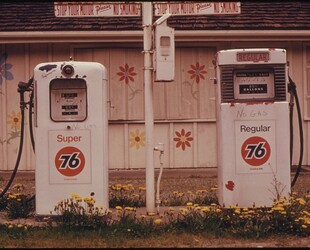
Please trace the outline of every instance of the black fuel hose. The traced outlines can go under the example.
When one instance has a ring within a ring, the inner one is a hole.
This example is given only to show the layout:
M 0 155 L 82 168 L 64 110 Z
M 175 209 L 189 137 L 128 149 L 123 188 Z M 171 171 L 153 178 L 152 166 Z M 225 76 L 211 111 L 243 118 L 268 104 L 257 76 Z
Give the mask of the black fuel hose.
M 24 93 L 27 91 L 31 91 L 29 105 L 30 105 L 29 112 L 29 117 L 31 129 L 30 134 L 31 132 L 31 137 L 33 148 L 34 151 L 34 141 L 32 129 L 32 123 L 31 121 L 33 101 L 33 90 L 32 85 L 33 81 L 33 77 L 26 83 L 21 81 L 18 85 L 18 91 L 20 94 L 20 101 L 21 119 L 21 123 L 20 140 L 17 158 L 13 172 L 7 184 L 4 188 L 0 194 L 0 198 L 2 198 L 8 190 L 10 187 L 16 175 L 20 162 L 22 154 L 23 147 L 24 141 L 24 131 L 25 113 L 25 109 L 27 105 L 27 104 L 24 99 Z
M 8 190 L 10 187 L 16 175 L 19 165 L 22 153 L 23 146 L 24 140 L 24 111 L 25 107 L 24 96 L 24 91 L 20 91 L 20 88 L 19 90 L 20 96 L 20 100 L 21 118 L 21 125 L 20 140 L 18 153 L 17 158 L 13 172 L 7 184 L 2 191 L 0 195 L 0 198 L 2 198 Z
M 296 89 L 296 85 L 294 81 L 292 80 L 290 76 L 289 77 L 289 90 L 293 95 L 296 101 L 296 105 L 298 118 L 300 143 L 300 151 L 299 160 L 295 175 L 291 184 L 291 186 L 292 188 L 295 184 L 299 176 L 302 165 L 303 153 L 303 134 L 302 119 L 301 112 L 298 95 Z M 291 150 L 291 155 L 292 153 L 292 148 Z M 290 118 L 292 119 L 292 115 Z M 291 124 L 292 124 L 292 120 L 291 122 L 290 120 Z M 292 130 L 291 133 L 292 135 Z M 291 144 L 292 146 L 292 141 Z
M 29 106 L 29 115 L 28 117 L 29 121 L 29 125 L 30 135 L 33 151 L 35 154 L 35 143 L 33 131 L 33 125 L 32 121 L 33 109 L 33 103 L 34 95 L 34 91 L 31 91 L 30 95 Z

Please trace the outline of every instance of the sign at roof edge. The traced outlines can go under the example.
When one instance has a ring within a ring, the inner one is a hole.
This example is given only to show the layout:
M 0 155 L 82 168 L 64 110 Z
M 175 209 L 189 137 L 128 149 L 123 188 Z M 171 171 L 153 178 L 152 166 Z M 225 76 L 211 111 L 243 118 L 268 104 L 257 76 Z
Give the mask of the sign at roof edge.
M 54 2 L 54 12 L 56 17 L 97 17 L 103 16 L 107 17 L 126 16 L 141 16 L 142 10 L 141 2 Z M 233 14 L 241 14 L 241 2 L 230 2 L 153 2 L 154 14 L 156 16 L 160 16 L 169 13 L 173 15 L 210 15 Z

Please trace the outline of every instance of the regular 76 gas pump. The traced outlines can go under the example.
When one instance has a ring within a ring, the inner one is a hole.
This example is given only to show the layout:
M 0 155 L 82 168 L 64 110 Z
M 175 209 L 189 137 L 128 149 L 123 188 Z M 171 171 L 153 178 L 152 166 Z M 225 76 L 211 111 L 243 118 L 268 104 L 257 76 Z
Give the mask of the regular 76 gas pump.
M 274 201 L 280 197 L 288 197 L 291 191 L 290 168 L 290 135 L 288 88 L 288 77 L 286 55 L 286 50 L 282 49 L 232 49 L 219 51 L 216 58 L 217 100 L 218 172 L 218 198 L 220 204 L 227 207 L 236 205 L 240 207 L 271 206 Z
M 36 215 L 50 215 L 58 201 L 71 197 L 72 192 L 84 197 L 93 195 L 98 204 L 108 207 L 108 138 L 107 99 L 107 79 L 106 70 L 103 65 L 93 62 L 81 62 L 70 61 L 66 62 L 57 62 L 41 63 L 34 68 L 34 102 L 36 150 L 35 154 L 36 158 L 35 182 L 36 186 Z

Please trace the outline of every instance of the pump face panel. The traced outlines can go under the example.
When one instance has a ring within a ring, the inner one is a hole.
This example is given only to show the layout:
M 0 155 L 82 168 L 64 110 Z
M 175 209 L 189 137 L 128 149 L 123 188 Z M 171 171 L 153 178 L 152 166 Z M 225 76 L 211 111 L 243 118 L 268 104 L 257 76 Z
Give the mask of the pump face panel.
M 53 79 L 50 83 L 50 109 L 51 119 L 54 121 L 58 121 L 62 122 L 67 121 L 84 121 L 87 117 L 87 87 L 85 79 Z
M 289 131 L 289 107 L 287 97 L 287 78 L 286 51 L 282 49 L 236 49 L 234 50 L 224 50 L 217 53 L 216 75 L 217 83 L 217 127 L 218 161 L 218 193 L 219 203 L 224 206 L 252 207 L 256 206 L 271 206 L 278 190 L 282 190 L 279 196 L 288 198 L 290 191 L 290 168 Z

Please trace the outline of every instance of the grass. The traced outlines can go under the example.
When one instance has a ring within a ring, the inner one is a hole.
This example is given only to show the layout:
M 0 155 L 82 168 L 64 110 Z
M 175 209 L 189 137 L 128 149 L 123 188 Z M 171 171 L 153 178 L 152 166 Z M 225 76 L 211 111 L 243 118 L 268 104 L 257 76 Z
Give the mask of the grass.
M 227 234 L 218 234 L 211 230 L 194 231 L 186 230 L 177 230 L 173 228 L 162 233 L 150 230 L 150 233 L 143 233 L 150 229 L 147 227 L 145 231 L 141 225 L 137 224 L 127 224 L 127 226 L 117 227 L 113 230 L 102 228 L 98 228 L 95 230 L 88 230 L 71 227 L 70 229 L 64 226 L 39 228 L 30 226 L 25 230 L 23 223 L 23 219 L 20 219 L 21 225 L 19 229 L 16 225 L 11 231 L 5 226 L 0 224 L 0 248 L 62 248 L 66 247 L 71 248 L 126 248 L 181 247 L 186 247 L 190 248 L 199 247 L 256 247 L 260 246 L 267 247 L 301 247 L 310 245 L 310 239 L 298 236 L 288 235 L 282 233 L 269 235 L 262 237 L 251 237 Z M 194 192 L 202 188 L 209 189 L 216 184 L 216 178 L 199 174 L 193 173 L 186 176 L 174 176 L 164 175 L 161 184 L 162 196 L 167 196 L 174 192 L 181 192 L 185 193 Z M 121 177 L 114 177 L 110 178 L 110 186 L 122 183 L 123 185 L 130 184 L 136 187 L 145 186 L 145 181 L 144 177 L 133 176 Z M 305 195 L 309 190 L 308 184 L 310 179 L 310 175 L 306 173 L 302 173 L 292 191 Z M 33 178 L 24 178 L 18 179 L 14 183 L 22 182 L 31 190 L 33 190 Z M 187 227 L 194 224 L 184 224 L 184 220 L 177 225 Z M 137 226 L 134 230 L 132 226 Z M 0 186 L 4 186 L 1 182 Z

